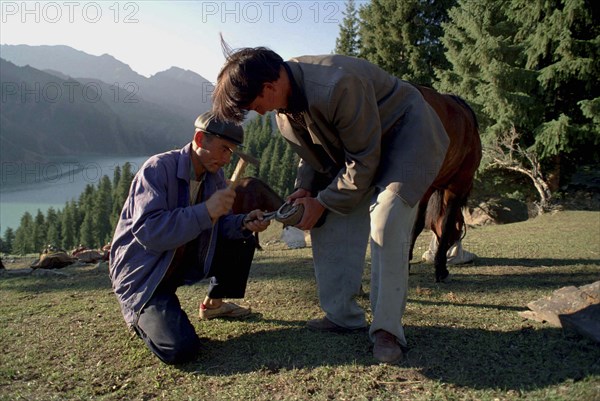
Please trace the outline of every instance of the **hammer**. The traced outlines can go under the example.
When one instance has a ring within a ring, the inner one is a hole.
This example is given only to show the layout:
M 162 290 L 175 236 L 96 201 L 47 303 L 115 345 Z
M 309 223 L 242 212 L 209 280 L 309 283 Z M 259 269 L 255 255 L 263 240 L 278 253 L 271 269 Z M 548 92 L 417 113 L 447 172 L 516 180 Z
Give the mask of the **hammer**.
M 239 156 L 239 160 L 231 177 L 229 188 L 235 189 L 241 178 L 248 163 L 253 164 L 258 167 L 260 163 L 258 159 L 248 154 L 241 152 L 237 149 L 233 152 Z

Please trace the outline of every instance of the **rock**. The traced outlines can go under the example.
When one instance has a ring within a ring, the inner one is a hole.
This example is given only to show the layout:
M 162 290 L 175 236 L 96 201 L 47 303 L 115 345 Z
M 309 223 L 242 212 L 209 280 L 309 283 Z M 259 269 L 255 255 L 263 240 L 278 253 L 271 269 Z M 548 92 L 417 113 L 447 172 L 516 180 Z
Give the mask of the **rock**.
M 572 330 L 583 336 L 590 338 L 600 345 L 600 304 L 595 304 L 587 307 L 572 314 L 566 315 L 558 315 L 563 328 L 566 329 Z
M 71 264 L 76 260 L 71 257 L 64 252 L 56 252 L 54 253 L 43 253 L 40 257 L 40 259 L 31 265 L 32 268 L 51 269 L 55 269 L 62 268 Z
M 96 250 L 85 250 L 77 253 L 73 255 L 75 257 L 80 261 L 83 263 L 95 263 L 99 261 L 104 259 L 104 254 Z
M 463 208 L 463 214 L 465 219 L 465 223 L 471 225 L 504 224 L 525 221 L 529 218 L 529 213 L 527 204 L 514 199 L 493 198 L 485 202 L 482 202 L 477 206 L 473 208 Z
M 551 325 L 565 329 L 571 329 L 600 343 L 600 281 L 587 285 L 578 288 L 574 286 L 564 287 L 553 292 L 551 296 L 547 297 L 531 302 L 527 306 L 531 311 L 518 312 L 523 317 L 541 322 L 547 322 Z

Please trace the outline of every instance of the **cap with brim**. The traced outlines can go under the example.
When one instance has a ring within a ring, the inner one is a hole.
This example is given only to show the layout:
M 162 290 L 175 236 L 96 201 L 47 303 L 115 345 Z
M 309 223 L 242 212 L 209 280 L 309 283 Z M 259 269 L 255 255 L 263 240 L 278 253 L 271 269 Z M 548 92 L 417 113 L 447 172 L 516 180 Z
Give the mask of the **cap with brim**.
M 198 117 L 195 122 L 195 129 L 219 137 L 234 143 L 239 146 L 241 146 L 243 142 L 243 138 L 244 134 L 243 129 L 241 126 L 231 123 L 221 121 L 216 119 L 212 112 L 205 112 Z

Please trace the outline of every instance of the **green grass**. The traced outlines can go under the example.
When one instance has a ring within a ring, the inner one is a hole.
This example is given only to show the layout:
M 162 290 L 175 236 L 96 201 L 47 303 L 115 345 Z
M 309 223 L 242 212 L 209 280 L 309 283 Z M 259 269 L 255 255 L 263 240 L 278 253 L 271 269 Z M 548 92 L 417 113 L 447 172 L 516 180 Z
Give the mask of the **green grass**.
M 256 255 L 245 301 L 257 313 L 243 321 L 192 319 L 204 342 L 204 350 L 196 362 L 176 367 L 164 365 L 147 350 L 141 340 L 131 337 L 125 326 L 104 267 L 70 267 L 61 270 L 68 276 L 0 276 L 0 400 L 17 400 L 331 400 L 600 400 L 600 346 L 571 332 L 521 318 L 517 312 L 525 310 L 528 303 L 567 285 L 581 286 L 600 279 L 600 212 L 562 212 L 521 223 L 470 229 L 464 242 L 465 248 L 478 254 L 479 259 L 471 265 L 450 267 L 454 280 L 448 284 L 434 284 L 432 265 L 416 264 L 411 269 L 409 300 L 404 322 L 410 349 L 404 361 L 397 365 L 378 365 L 371 355 L 370 343 L 365 333 L 344 335 L 315 333 L 304 329 L 305 320 L 322 316 L 316 296 L 310 248 L 288 250 L 281 244 L 271 244 Z M 206 282 L 177 291 L 185 310 L 194 318 L 206 291 Z M 263 244 L 279 236 L 280 228 L 274 225 L 260 238 Z M 425 250 L 430 235 L 424 234 L 418 241 L 417 257 Z M 363 281 L 364 291 L 369 292 L 369 263 Z M 369 311 L 368 296 L 358 300 Z M 18 265 L 7 263 L 9 269 Z

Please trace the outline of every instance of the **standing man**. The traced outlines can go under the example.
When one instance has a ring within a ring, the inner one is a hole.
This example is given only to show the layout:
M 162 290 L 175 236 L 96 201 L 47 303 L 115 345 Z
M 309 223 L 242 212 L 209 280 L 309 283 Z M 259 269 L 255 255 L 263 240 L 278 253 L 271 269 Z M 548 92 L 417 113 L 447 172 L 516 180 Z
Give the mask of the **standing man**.
M 373 316 L 369 334 L 374 343 L 373 354 L 378 361 L 391 363 L 399 361 L 407 344 L 401 320 L 405 309 L 408 287 L 408 253 L 418 202 L 435 178 L 443 162 L 449 143 L 449 139 L 437 115 L 413 86 L 390 75 L 378 67 L 364 60 L 339 55 L 303 56 L 284 62 L 280 56 L 267 48 L 259 47 L 230 52 L 220 72 L 213 96 L 213 110 L 219 118 L 239 122 L 249 109 L 262 114 L 276 109 L 278 126 L 282 134 L 301 158 L 294 192 L 288 198 L 304 206 L 305 213 L 297 228 L 310 230 L 319 298 L 325 317 L 307 321 L 308 328 L 325 331 L 344 331 L 362 329 L 367 326 L 364 312 L 354 299 L 360 290 L 368 237 L 370 232 L 372 266 L 370 298 Z M 326 210 L 325 223 L 320 224 Z
M 270 223 L 262 221 L 262 211 L 252 211 L 244 222 L 245 215 L 231 215 L 231 208 L 235 198 L 235 190 L 227 187 L 222 167 L 230 162 L 232 153 L 243 140 L 242 127 L 217 121 L 211 113 L 204 113 L 195 121 L 196 130 L 192 142 L 180 150 L 175 150 L 153 156 L 143 165 L 134 178 L 112 241 L 110 257 L 110 278 L 126 322 L 143 340 L 152 352 L 165 363 L 176 364 L 195 359 L 199 350 L 200 340 L 176 296 L 177 287 L 210 277 L 208 294 L 200 306 L 199 317 L 204 320 L 219 317 L 240 317 L 250 314 L 250 309 L 223 300 L 223 298 L 243 298 L 255 247 L 252 232 L 262 232 Z

